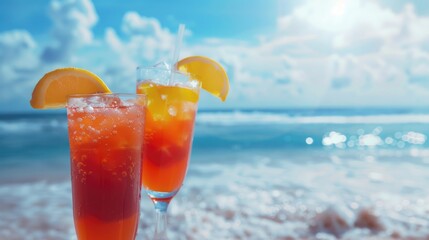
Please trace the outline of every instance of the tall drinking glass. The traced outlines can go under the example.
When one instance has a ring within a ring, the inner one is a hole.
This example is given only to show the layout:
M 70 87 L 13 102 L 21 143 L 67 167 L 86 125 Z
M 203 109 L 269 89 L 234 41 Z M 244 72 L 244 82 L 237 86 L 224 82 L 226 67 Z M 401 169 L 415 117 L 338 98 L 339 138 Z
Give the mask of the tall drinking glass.
M 190 155 L 193 136 L 194 125 L 199 95 L 200 84 L 196 81 L 190 80 L 188 76 L 178 72 L 173 72 L 162 68 L 150 67 L 150 68 L 137 68 L 137 93 L 146 94 L 147 98 L 147 111 L 145 117 L 145 128 L 142 159 L 142 185 L 148 195 L 154 204 L 156 214 L 155 239 L 166 239 L 167 210 L 169 203 L 181 187 L 187 171 Z
M 144 122 L 145 108 L 145 96 L 132 94 L 94 94 L 90 95 L 73 95 L 68 98 L 67 110 L 71 165 L 72 194 L 75 229 L 79 240 L 135 240 L 139 218 L 140 195 L 141 189 L 141 158 Z

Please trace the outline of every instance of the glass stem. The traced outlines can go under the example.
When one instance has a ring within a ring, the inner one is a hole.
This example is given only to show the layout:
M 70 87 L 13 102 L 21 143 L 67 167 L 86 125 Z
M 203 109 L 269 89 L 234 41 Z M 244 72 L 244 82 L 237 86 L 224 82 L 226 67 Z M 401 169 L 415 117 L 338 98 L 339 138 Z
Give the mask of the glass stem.
M 166 240 L 168 239 L 167 234 L 167 214 L 168 202 L 160 201 L 154 201 L 155 208 L 156 212 L 156 222 L 154 236 L 154 240 Z

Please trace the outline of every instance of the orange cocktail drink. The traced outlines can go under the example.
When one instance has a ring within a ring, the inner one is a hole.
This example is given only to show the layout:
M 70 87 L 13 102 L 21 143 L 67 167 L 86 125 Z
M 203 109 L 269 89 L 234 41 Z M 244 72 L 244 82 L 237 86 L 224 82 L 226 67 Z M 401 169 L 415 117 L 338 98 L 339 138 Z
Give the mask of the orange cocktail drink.
M 145 94 L 147 97 L 147 110 L 145 118 L 145 127 L 142 160 L 142 185 L 146 190 L 151 198 L 161 201 L 169 201 L 180 188 L 184 180 L 188 166 L 190 155 L 193 136 L 193 132 L 199 94 L 199 83 L 186 80 L 185 82 L 178 83 L 177 80 L 164 79 L 165 81 L 150 79 L 145 79 L 137 83 L 137 93 Z
M 229 89 L 229 82 L 227 74 L 221 65 L 212 59 L 201 56 L 190 56 L 179 61 L 172 66 L 181 72 L 173 71 L 167 64 L 161 63 L 160 67 L 137 68 L 137 92 L 145 95 L 133 95 L 113 94 L 104 82 L 96 75 L 88 70 L 72 67 L 61 68 L 48 72 L 39 80 L 34 88 L 30 102 L 31 106 L 36 109 L 50 109 L 67 107 L 71 163 L 73 209 L 76 232 L 79 240 L 113 239 L 118 240 L 134 239 L 136 235 L 139 213 L 140 190 L 142 185 L 153 202 L 157 215 L 154 239 L 167 239 L 167 210 L 169 202 L 179 190 L 184 180 L 189 162 L 200 87 L 225 102 Z M 174 60 L 179 56 L 176 50 Z
M 201 88 L 218 97 L 223 101 L 227 96 L 229 89 L 228 77 L 222 67 L 214 60 L 200 56 L 186 57 L 171 66 L 163 62 L 157 64 L 153 67 L 137 68 L 137 83 L 136 92 L 147 96 L 147 109 L 145 117 L 145 122 L 142 161 L 142 176 L 141 180 L 142 186 L 154 204 L 156 212 L 156 221 L 154 239 L 167 239 L 167 211 L 169 203 L 181 188 L 188 168 L 192 145 L 194 128 L 200 89 Z
M 145 105 L 145 96 L 135 95 L 107 94 L 109 95 L 77 95 L 68 98 L 67 109 L 70 149 L 73 204 L 73 209 L 76 232 L 79 240 L 87 239 L 92 240 L 102 239 L 131 240 L 135 238 L 139 219 L 139 208 L 141 185 L 141 160 Z

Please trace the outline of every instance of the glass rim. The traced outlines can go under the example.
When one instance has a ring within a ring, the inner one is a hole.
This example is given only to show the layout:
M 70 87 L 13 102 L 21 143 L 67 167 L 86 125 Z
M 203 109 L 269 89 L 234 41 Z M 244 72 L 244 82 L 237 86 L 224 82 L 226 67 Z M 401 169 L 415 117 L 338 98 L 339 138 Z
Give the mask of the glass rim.
M 176 69 L 166 69 L 154 66 L 137 66 L 136 69 L 136 71 L 147 70 L 152 70 L 166 72 L 173 72 L 173 73 L 182 75 L 190 77 L 189 76 L 189 74 L 184 72 L 182 72 Z
M 140 105 L 147 106 L 148 99 L 146 94 L 131 93 L 90 93 L 86 94 L 71 94 L 67 96 L 65 107 L 68 109 L 70 108 L 74 108 L 86 106 L 108 108 L 126 107 L 137 104 Z M 115 99 L 118 99 L 117 106 L 112 106 L 102 104 L 107 102 L 109 102 Z M 126 101 L 128 104 L 123 105 Z
M 136 71 L 136 80 L 137 86 L 143 82 L 153 82 L 165 86 L 179 86 L 194 89 L 201 89 L 202 83 L 196 79 L 192 77 L 190 73 L 178 71 L 177 69 L 171 70 L 154 66 L 137 66 Z
M 67 99 L 76 98 L 86 98 L 100 96 L 122 96 L 127 97 L 125 96 L 134 97 L 136 96 L 146 98 L 146 94 L 132 93 L 84 93 L 82 94 L 71 94 L 67 96 Z

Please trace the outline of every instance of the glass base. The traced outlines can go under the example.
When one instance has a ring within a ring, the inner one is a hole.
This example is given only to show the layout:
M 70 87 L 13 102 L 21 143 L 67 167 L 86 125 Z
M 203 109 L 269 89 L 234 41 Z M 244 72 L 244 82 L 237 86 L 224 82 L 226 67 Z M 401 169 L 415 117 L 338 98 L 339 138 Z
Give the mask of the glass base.
M 178 190 L 177 191 L 169 192 L 162 192 L 154 191 L 147 189 L 146 190 L 146 191 L 148 195 L 151 199 L 154 204 L 154 205 L 156 212 L 156 222 L 154 236 L 154 240 L 168 240 L 167 233 L 167 212 L 168 206 L 172 198 L 177 194 Z
M 158 211 L 165 212 L 167 211 L 168 205 L 172 198 L 177 194 L 178 190 L 177 191 L 169 192 L 162 192 L 154 191 L 146 189 L 146 192 L 153 202 L 156 210 Z

